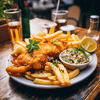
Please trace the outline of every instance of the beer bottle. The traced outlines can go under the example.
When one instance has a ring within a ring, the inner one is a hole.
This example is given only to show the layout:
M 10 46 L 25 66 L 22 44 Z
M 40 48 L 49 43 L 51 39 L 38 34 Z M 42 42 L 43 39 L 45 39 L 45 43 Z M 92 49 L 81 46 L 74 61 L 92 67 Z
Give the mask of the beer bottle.
M 18 6 L 20 10 L 21 8 L 22 21 L 22 28 L 23 36 L 23 40 L 25 38 L 29 38 L 30 37 L 30 33 L 29 20 L 29 14 L 27 9 L 24 4 L 24 0 L 18 0 Z

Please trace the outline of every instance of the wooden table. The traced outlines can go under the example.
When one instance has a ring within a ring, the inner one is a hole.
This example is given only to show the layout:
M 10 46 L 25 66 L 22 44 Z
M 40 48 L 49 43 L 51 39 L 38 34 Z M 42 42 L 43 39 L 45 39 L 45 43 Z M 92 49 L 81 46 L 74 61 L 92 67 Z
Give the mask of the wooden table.
M 96 99 L 94 100 L 99 100 L 100 98 L 100 67 L 99 62 L 96 69 L 93 73 L 93 74 L 83 81 L 77 84 L 70 87 L 63 88 L 59 89 L 39 89 L 25 86 L 15 81 L 9 76 L 5 70 L 6 68 L 6 62 L 8 57 L 12 51 L 11 44 L 10 40 L 9 40 L 0 44 L 0 100 L 66 100 L 85 100 L 83 99 L 89 100 Z M 37 33 L 42 31 L 45 29 L 42 26 L 43 23 L 47 22 L 47 20 L 37 19 L 37 18 L 30 21 L 31 33 Z M 76 28 L 75 33 L 78 34 L 80 38 L 86 34 L 87 29 L 80 28 Z

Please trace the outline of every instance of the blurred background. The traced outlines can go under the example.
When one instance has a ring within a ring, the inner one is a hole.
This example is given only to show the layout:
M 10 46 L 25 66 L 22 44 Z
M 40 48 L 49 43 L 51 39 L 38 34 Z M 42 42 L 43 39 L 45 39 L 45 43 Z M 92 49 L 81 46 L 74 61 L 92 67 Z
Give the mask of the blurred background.
M 80 14 L 79 27 L 88 28 L 89 26 L 89 19 L 90 15 L 93 15 L 91 14 L 95 15 L 95 14 L 100 16 L 99 5 L 100 7 L 99 2 L 99 0 L 61 0 L 59 9 L 62 9 L 67 10 L 70 6 L 75 5 L 79 6 L 81 11 Z M 59 0 L 25 0 L 25 2 L 24 3 L 27 8 L 29 12 L 29 18 L 31 19 L 36 18 L 40 18 L 45 19 L 52 20 L 52 14 L 53 10 L 55 10 L 57 5 L 57 1 Z M 0 8 L 0 18 L 3 19 L 1 18 L 2 6 L 4 10 L 5 9 L 12 7 L 16 8 L 18 7 L 17 0 L 1 0 L 0 3 L 1 7 Z M 3 5 L 3 2 L 7 3 L 6 4 L 6 6 Z

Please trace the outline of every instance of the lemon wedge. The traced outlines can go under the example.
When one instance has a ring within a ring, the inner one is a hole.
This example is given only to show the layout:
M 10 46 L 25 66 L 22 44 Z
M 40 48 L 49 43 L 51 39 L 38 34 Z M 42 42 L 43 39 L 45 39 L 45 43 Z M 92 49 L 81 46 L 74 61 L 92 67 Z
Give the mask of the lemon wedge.
M 90 37 L 87 37 L 83 39 L 81 43 L 82 49 L 83 47 L 86 51 L 90 52 L 90 53 L 95 51 L 97 47 L 97 44 L 95 40 Z

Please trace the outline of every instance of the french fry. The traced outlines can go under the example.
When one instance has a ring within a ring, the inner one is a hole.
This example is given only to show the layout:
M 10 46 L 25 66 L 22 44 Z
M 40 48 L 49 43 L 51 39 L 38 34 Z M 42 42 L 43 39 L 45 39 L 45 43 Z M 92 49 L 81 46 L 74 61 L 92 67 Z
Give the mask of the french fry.
M 53 34 L 48 35 L 43 37 L 45 39 L 48 41 L 49 41 L 57 36 L 61 34 L 63 34 L 63 32 L 62 31 L 58 31 Z
M 49 66 L 45 66 L 45 71 L 51 71 L 52 70 Z
M 68 44 L 67 44 L 69 47 L 70 48 L 74 47 L 72 46 L 72 42 L 68 42 Z
M 63 65 L 64 64 L 58 64 L 58 66 L 64 79 L 65 83 L 67 86 L 71 86 L 71 84 L 68 73 L 66 69 Z
M 57 78 L 60 83 L 63 84 L 65 83 L 62 75 L 58 68 L 50 62 L 46 62 L 46 65 L 49 66 L 50 66 Z
M 64 34 L 60 34 L 62 35 L 58 35 L 58 36 L 52 39 L 56 40 L 59 40 L 64 39 L 68 40 L 68 35 Z
M 74 40 L 69 38 L 68 37 L 68 42 L 72 42 Z
M 77 46 L 75 47 L 80 47 L 81 45 L 81 41 L 73 41 L 72 44 L 73 47 Z
M 28 75 L 25 75 L 26 78 L 30 80 L 34 80 L 34 78 Z
M 71 37 L 74 41 L 76 41 L 75 34 L 72 34 Z
M 76 41 L 80 41 L 79 37 L 76 35 L 75 36 Z
M 25 47 L 24 49 L 23 47 L 19 45 L 20 46 L 17 46 L 11 54 L 11 56 L 14 56 L 16 54 L 20 54 L 24 52 L 25 51 Z
M 55 26 L 52 26 L 50 29 L 49 34 L 53 34 L 55 31 Z
M 72 70 L 68 69 L 67 70 L 68 73 L 72 72 Z
M 36 78 L 47 78 L 52 75 L 50 74 L 52 73 L 35 73 L 30 75 L 33 77 Z
M 45 32 L 41 32 L 35 35 L 38 35 L 36 36 L 43 37 L 47 35 Z
M 58 80 L 57 79 L 57 77 L 55 76 L 49 76 L 48 79 L 54 81 Z
M 59 85 L 61 83 L 58 81 L 52 81 L 43 79 L 35 78 L 33 82 L 37 84 L 50 85 Z
M 17 44 L 22 46 L 22 47 L 26 48 L 26 43 L 21 41 L 17 41 Z
M 66 43 L 67 45 L 68 41 L 65 39 L 61 39 L 58 41 Z
M 32 37 L 33 42 L 35 40 L 43 41 L 43 38 L 36 35 L 32 35 L 33 39 Z
M 26 75 L 29 75 L 30 77 L 31 73 L 29 70 L 27 73 L 26 71 Z
M 72 39 L 71 34 L 71 32 L 69 31 L 67 31 L 68 38 L 71 39 Z
M 27 46 L 29 44 L 29 40 L 30 39 L 26 38 L 24 40 Z
M 15 43 L 14 50 L 19 46 L 22 46 L 20 45 L 16 44 Z
M 71 79 L 77 76 L 80 72 L 79 68 L 78 68 L 74 70 L 69 73 L 69 78 Z
M 72 45 L 74 45 L 81 44 L 81 41 L 72 41 Z

